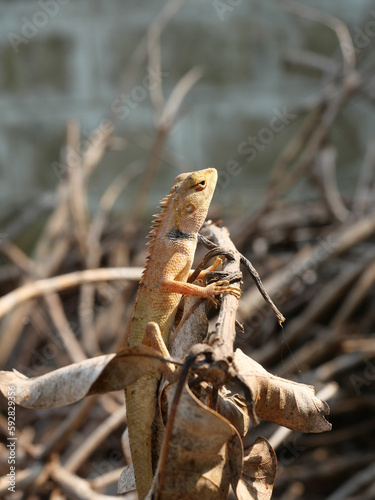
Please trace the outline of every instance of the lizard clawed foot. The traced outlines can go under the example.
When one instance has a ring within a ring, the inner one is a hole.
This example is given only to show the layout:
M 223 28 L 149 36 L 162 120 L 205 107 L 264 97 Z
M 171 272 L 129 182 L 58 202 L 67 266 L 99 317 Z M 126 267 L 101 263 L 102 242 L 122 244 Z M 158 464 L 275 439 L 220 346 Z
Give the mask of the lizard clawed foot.
M 214 298 L 215 295 L 224 294 L 232 294 L 238 298 L 242 297 L 241 296 L 241 291 L 239 287 L 235 285 L 230 285 L 229 280 L 222 280 L 211 284 L 206 287 L 208 298 L 210 298 L 213 302 L 217 304 L 217 299 Z

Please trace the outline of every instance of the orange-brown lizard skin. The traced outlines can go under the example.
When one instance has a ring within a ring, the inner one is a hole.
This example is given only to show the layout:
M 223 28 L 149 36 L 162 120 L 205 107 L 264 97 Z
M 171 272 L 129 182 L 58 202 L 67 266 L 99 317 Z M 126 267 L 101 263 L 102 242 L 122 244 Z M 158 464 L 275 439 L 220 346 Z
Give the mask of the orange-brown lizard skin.
M 162 212 L 157 215 L 150 233 L 149 252 L 139 288 L 128 342 L 130 346 L 142 343 L 147 324 L 153 321 L 159 327 L 162 338 L 166 343 L 173 325 L 177 308 L 183 294 L 203 297 L 211 299 L 218 294 L 232 293 L 239 295 L 239 289 L 225 281 L 219 282 L 203 287 L 186 282 L 190 273 L 197 243 L 197 234 L 205 220 L 217 181 L 217 171 L 213 168 L 190 173 L 182 174 L 177 177 L 169 195 L 161 201 Z M 151 429 L 156 407 L 157 389 L 161 373 L 153 372 L 144 376 L 125 390 L 129 440 L 139 500 L 144 500 L 151 486 L 153 477 L 151 451 Z

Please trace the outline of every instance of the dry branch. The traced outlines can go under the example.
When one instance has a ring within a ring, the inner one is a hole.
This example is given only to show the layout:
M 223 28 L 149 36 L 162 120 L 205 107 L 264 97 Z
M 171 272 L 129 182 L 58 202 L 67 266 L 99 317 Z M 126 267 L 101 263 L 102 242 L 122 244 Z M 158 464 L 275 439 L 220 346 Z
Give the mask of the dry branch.
M 139 281 L 142 270 L 141 268 L 104 268 L 91 270 L 79 271 L 47 279 L 34 281 L 23 286 L 8 294 L 0 299 L 0 318 L 25 301 L 32 299 L 51 292 L 59 291 L 85 283 L 116 280 L 124 280 Z

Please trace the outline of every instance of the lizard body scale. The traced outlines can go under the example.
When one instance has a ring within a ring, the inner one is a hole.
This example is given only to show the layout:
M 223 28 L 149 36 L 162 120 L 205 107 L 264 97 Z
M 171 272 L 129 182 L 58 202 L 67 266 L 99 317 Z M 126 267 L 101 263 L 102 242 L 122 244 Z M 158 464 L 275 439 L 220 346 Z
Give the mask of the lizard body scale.
M 193 295 L 213 299 L 215 295 L 225 293 L 238 293 L 238 289 L 227 282 L 219 282 L 203 287 L 193 284 L 187 283 L 197 243 L 197 235 L 206 218 L 217 180 L 217 171 L 213 168 L 190 173 L 181 174 L 177 177 L 169 194 L 161 202 L 162 211 L 155 219 L 149 235 L 149 250 L 144 271 L 139 286 L 128 342 L 130 346 L 142 343 L 147 325 L 152 321 L 160 330 L 161 336 L 166 343 L 173 325 L 177 308 L 182 295 Z M 143 376 L 135 383 L 125 389 L 127 417 L 130 447 L 139 499 L 144 500 L 151 486 L 153 477 L 151 444 L 152 440 L 152 433 L 151 429 L 156 407 L 157 389 L 161 374 L 152 372 Z

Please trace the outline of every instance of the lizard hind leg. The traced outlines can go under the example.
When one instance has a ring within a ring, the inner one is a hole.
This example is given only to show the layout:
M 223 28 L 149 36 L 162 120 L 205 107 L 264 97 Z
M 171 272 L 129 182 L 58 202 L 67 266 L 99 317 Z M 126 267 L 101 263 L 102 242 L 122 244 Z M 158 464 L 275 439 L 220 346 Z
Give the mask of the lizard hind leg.
M 165 358 L 169 358 L 170 356 L 169 352 L 161 333 L 160 328 L 158 324 L 154 322 L 149 322 L 146 327 L 146 330 L 143 339 L 142 344 L 152 348 L 161 354 Z M 171 380 L 176 370 L 175 365 L 168 363 L 167 362 L 162 370 L 162 373 L 167 380 Z

